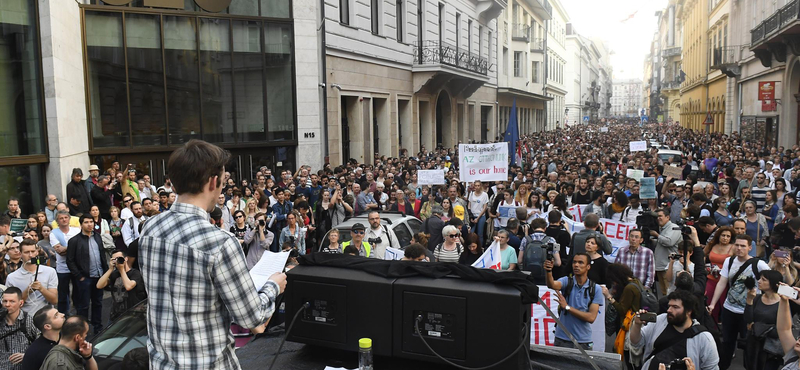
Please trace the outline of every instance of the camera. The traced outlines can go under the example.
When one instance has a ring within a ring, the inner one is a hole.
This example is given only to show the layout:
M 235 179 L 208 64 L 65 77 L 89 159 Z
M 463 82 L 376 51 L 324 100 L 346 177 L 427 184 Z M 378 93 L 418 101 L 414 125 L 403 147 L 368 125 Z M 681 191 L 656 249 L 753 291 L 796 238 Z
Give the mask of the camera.
M 117 257 L 116 259 L 116 263 L 119 265 L 124 264 L 125 262 L 125 258 L 123 257 Z
M 657 213 L 650 211 L 648 212 L 642 212 L 637 216 L 636 221 L 637 228 L 641 230 L 643 239 L 645 246 L 650 246 L 650 231 L 659 231 L 659 226 L 657 220 Z
M 546 259 L 549 261 L 553 261 L 554 257 L 553 258 L 554 252 L 554 244 L 553 242 L 549 242 L 546 246 Z
M 670 363 L 666 365 L 666 369 L 669 370 L 686 370 L 687 368 L 686 363 L 684 359 L 675 359 L 670 362 Z
M 380 244 L 382 243 L 382 239 L 380 237 L 376 238 L 369 238 L 367 243 L 375 245 L 376 244 Z
M 751 290 L 756 287 L 756 282 L 754 278 L 755 277 L 749 276 L 743 280 L 745 281 L 743 282 L 747 290 Z
M 293 245 L 297 244 L 296 243 L 296 239 L 295 236 L 289 236 L 289 242 Z
M 684 218 L 681 218 L 677 223 L 677 224 L 680 228 L 682 234 L 685 235 L 691 235 L 692 233 L 692 229 L 688 226 L 694 226 L 695 221 L 694 217 L 688 217 Z
M 669 255 L 669 257 L 670 259 L 675 260 L 677 261 L 681 259 L 682 255 L 678 253 L 673 253 Z
M 263 226 L 267 225 L 266 224 L 265 220 L 261 219 L 259 221 L 258 219 L 258 224 L 263 227 Z

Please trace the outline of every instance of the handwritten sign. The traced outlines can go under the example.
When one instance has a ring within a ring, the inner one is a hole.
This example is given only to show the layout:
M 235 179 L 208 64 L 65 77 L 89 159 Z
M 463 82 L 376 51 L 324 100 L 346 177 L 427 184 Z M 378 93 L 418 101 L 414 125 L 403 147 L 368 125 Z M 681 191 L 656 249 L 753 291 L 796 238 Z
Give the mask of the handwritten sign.
M 683 169 L 679 167 L 669 165 L 665 165 L 664 167 L 664 171 L 663 175 L 667 177 L 671 177 L 674 179 L 682 180 L 682 171 Z
M 626 176 L 627 177 L 635 180 L 638 181 L 643 177 L 644 177 L 644 171 L 642 170 L 631 169 L 627 169 Z
M 655 178 L 653 177 L 643 177 L 640 181 L 640 199 L 657 199 L 656 187 Z
M 531 312 L 531 329 L 530 344 L 535 345 L 540 345 L 553 346 L 555 339 L 555 321 L 540 304 L 533 304 Z M 605 314 L 606 308 L 605 303 L 600 308 L 596 320 L 591 325 L 593 348 L 598 351 L 602 351 L 605 347 Z M 558 315 L 558 305 L 556 292 L 544 286 L 539 286 L 539 295 L 543 303 L 548 306 L 555 315 Z M 600 290 L 600 285 L 595 289 Z
M 633 141 L 629 142 L 630 151 L 632 152 L 643 151 L 647 151 L 647 142 L 645 141 Z
M 459 144 L 460 181 L 465 182 L 472 182 L 476 180 L 487 181 L 508 181 L 508 166 L 509 156 L 508 144 L 504 142 L 503 143 L 483 144 Z
M 420 170 L 417 172 L 418 176 L 418 185 L 441 185 L 446 184 L 444 175 L 444 171 L 440 170 Z

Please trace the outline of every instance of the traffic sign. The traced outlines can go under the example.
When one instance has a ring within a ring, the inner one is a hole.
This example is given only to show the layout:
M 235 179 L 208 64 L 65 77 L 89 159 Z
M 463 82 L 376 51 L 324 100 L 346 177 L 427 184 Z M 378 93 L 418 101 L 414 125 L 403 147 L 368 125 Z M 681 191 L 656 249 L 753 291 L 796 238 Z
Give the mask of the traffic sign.
M 703 124 L 710 125 L 714 124 L 714 122 L 712 117 L 710 113 L 707 113 L 706 117 L 703 123 Z
M 585 122 L 589 122 L 590 118 L 589 116 L 583 116 L 583 121 Z

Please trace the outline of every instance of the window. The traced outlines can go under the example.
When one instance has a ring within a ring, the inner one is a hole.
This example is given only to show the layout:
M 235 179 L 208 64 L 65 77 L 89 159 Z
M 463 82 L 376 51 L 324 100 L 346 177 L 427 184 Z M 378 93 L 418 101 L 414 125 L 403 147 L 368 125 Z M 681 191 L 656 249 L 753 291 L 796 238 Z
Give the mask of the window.
M 483 30 L 482 26 L 479 25 L 478 28 L 478 38 L 479 36 L 478 43 L 478 47 L 477 51 L 478 56 L 481 56 L 483 51 Z
M 461 15 L 460 13 L 456 13 L 455 30 L 455 45 L 457 54 L 459 50 L 461 45 L 462 40 L 461 39 Z
M 539 83 L 539 63 L 541 62 L 535 61 L 532 62 L 531 74 L 532 82 L 535 83 Z
M 404 38 L 404 19 L 403 0 L 397 0 L 396 3 L 396 33 L 397 31 L 396 40 L 399 42 L 403 42 Z
M 521 67 L 522 59 L 523 57 L 522 52 L 515 51 L 514 54 L 514 64 L 513 69 L 514 73 L 514 77 L 521 77 L 522 73 L 521 72 Z
M 371 32 L 376 35 L 380 35 L 380 28 L 379 30 L 380 24 L 380 0 L 371 0 L 371 8 L 370 6 L 371 14 Z
M 350 23 L 350 13 L 349 15 L 350 9 L 349 11 L 350 5 L 349 7 L 350 0 L 339 0 L 339 7 L 340 23 L 347 25 L 351 24 Z
M 438 39 L 439 37 L 439 44 L 441 45 L 444 39 L 445 23 L 444 19 L 445 13 L 444 9 L 445 5 L 441 3 L 439 5 L 438 21 L 439 31 Z
M 492 64 L 492 63 L 491 59 L 494 53 L 493 54 L 492 43 L 493 39 L 492 38 L 492 32 L 488 30 L 487 39 L 487 46 L 488 44 L 487 51 L 487 59 L 490 65 Z
M 467 35 L 467 50 L 470 54 L 472 51 L 472 19 L 468 20 Z
M 506 75 L 507 75 L 508 63 L 508 49 L 504 47 L 503 50 L 503 74 Z

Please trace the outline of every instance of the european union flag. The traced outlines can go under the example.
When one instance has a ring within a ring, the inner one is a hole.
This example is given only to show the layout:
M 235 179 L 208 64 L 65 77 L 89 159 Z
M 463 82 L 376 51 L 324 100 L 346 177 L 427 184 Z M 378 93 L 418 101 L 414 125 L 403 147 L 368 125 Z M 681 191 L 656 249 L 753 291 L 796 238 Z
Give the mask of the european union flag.
M 516 99 L 514 99 L 509 118 L 507 129 L 504 135 L 504 141 L 508 142 L 509 148 L 509 156 L 511 159 L 511 165 L 516 165 L 516 146 L 519 139 L 519 134 L 517 120 Z

